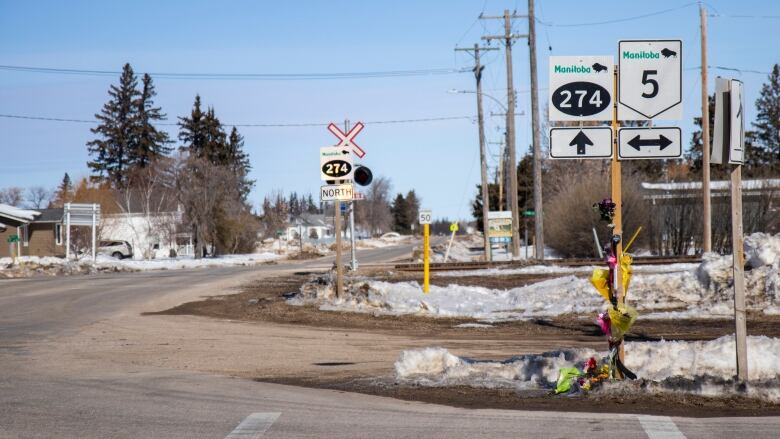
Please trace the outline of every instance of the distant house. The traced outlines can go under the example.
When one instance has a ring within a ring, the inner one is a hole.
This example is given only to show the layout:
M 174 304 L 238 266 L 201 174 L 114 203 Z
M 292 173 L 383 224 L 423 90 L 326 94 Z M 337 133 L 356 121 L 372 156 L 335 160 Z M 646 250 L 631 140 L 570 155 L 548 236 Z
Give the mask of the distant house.
M 301 237 L 306 241 L 329 240 L 334 237 L 333 230 L 333 225 L 327 220 L 325 215 L 321 214 L 314 214 L 304 213 L 297 217 L 290 217 L 288 220 L 288 225 L 284 236 L 288 241 L 297 240 Z
M 192 233 L 182 231 L 182 212 L 179 205 L 167 211 L 149 212 L 142 209 L 128 209 L 128 212 L 103 215 L 101 219 L 100 235 L 102 241 L 126 241 L 130 243 L 133 249 L 133 259 L 142 259 L 165 258 L 172 256 L 192 255 L 194 251 Z
M 0 203 L 0 257 L 11 257 L 11 247 L 8 242 L 13 235 L 18 236 L 18 242 L 14 243 L 16 247 L 15 251 L 18 256 L 65 256 L 64 238 L 63 209 L 59 208 L 31 210 L 18 208 Z

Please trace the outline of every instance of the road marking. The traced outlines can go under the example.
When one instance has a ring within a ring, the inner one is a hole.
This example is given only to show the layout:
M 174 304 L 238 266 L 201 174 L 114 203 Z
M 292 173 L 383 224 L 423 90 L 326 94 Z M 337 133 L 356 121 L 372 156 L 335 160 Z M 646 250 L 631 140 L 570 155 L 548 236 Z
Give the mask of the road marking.
M 225 439 L 258 439 L 262 437 L 265 432 L 276 420 L 280 415 L 280 413 L 253 413 L 245 418 L 232 432 L 225 437 Z
M 639 421 L 649 439 L 686 439 L 669 416 L 644 416 L 638 416 Z

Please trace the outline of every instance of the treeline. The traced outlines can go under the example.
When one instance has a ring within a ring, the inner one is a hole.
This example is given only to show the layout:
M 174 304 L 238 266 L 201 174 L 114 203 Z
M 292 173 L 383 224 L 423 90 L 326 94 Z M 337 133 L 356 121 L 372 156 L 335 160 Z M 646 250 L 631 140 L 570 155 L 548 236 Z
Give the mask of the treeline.
M 642 182 L 700 182 L 702 177 L 702 119 L 697 116 L 694 120 L 695 127 L 688 149 L 681 160 L 622 160 L 624 230 L 629 234 L 642 225 L 639 245 L 658 255 L 701 253 L 702 225 L 701 191 L 687 198 L 674 201 L 652 200 L 641 186 Z M 592 160 L 548 160 L 545 155 L 542 163 L 544 207 L 545 244 L 565 256 L 590 256 L 594 255 L 593 226 L 601 233 L 604 229 L 591 205 L 610 195 L 610 165 L 608 161 Z M 780 179 L 780 65 L 775 64 L 755 103 L 756 118 L 745 133 L 746 161 L 742 170 L 744 179 Z M 780 219 L 776 209 L 780 193 L 767 186 L 759 195 L 742 200 L 745 233 L 780 231 Z M 731 252 L 729 197 L 713 197 L 712 226 L 714 252 Z M 533 189 L 532 156 L 526 153 L 518 164 L 518 202 L 520 210 L 533 209 Z M 478 185 L 472 209 L 478 228 L 482 230 L 482 210 L 481 185 Z M 497 179 L 489 185 L 490 209 L 499 210 L 499 183 Z M 714 165 L 710 167 L 712 180 L 729 180 L 730 167 Z M 714 95 L 709 100 L 709 116 L 710 133 L 714 133 Z M 520 236 L 525 227 L 529 227 L 529 236 L 533 236 L 533 217 L 520 220 Z M 508 211 L 506 189 L 509 184 L 504 184 L 501 202 Z
M 391 180 L 378 175 L 368 187 L 360 188 L 365 198 L 355 203 L 355 216 L 356 228 L 365 236 L 379 236 L 390 231 L 406 234 L 414 233 L 418 231 L 417 223 L 421 200 L 412 189 L 405 194 L 399 193 L 391 200 L 390 196 L 392 187 Z M 316 214 L 325 214 L 329 219 L 333 214 L 333 206 L 329 205 L 325 208 L 321 203 L 315 204 L 313 196 L 309 194 L 298 194 L 294 192 L 286 196 L 281 191 L 276 191 L 263 198 L 261 218 L 262 234 L 264 238 L 274 237 L 284 226 L 288 217 L 296 217 L 303 213 Z
M 109 87 L 109 99 L 95 116 L 100 124 L 90 130 L 96 137 L 88 143 L 90 178 L 74 185 L 67 172 L 57 190 L 51 191 L 41 187 L 34 187 L 24 191 L 20 188 L 10 188 L 0 191 L 0 203 L 33 208 L 60 207 L 66 202 L 99 202 L 104 213 L 123 212 L 143 213 L 150 217 L 162 212 L 183 210 L 178 232 L 191 232 L 196 245 L 196 256 L 253 251 L 260 225 L 248 199 L 255 182 L 247 177 L 251 169 L 249 158 L 244 151 L 244 138 L 234 126 L 229 129 L 222 124 L 212 107 L 203 108 L 200 96 L 196 94 L 190 114 L 178 118 L 178 148 L 165 131 L 156 127 L 168 117 L 154 102 L 156 92 L 151 76 L 144 74 L 140 83 L 130 64 L 124 64 L 118 84 Z

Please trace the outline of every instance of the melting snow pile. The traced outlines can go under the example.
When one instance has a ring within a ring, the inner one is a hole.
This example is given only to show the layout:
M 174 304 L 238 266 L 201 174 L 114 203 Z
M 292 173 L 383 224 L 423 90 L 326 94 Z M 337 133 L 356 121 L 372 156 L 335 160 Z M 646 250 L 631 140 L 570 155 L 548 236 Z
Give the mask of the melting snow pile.
M 516 288 L 498 289 L 452 284 L 445 287 L 431 286 L 430 294 L 422 294 L 418 282 L 393 283 L 377 281 L 357 282 L 347 286 L 345 297 L 335 298 L 331 281 L 305 285 L 297 296 L 290 300 L 291 304 L 317 303 L 321 309 L 397 315 L 412 314 L 436 317 L 469 317 L 490 322 L 494 321 L 556 316 L 569 313 L 594 314 L 604 309 L 605 303 L 587 279 L 569 275 Z M 643 274 L 644 268 L 636 270 L 632 278 L 628 298 L 644 318 L 728 318 L 733 316 L 733 301 L 731 256 L 720 256 L 708 254 L 698 266 L 691 264 L 678 264 L 677 271 Z M 748 309 L 769 314 L 780 314 L 780 235 L 773 236 L 759 233 L 745 239 L 746 258 L 751 268 L 746 271 L 747 301 Z M 557 271 L 548 267 L 527 267 L 516 270 L 529 273 Z
M 276 260 L 281 256 L 271 253 L 257 253 L 259 254 L 227 255 L 214 258 L 195 259 L 191 257 L 168 258 L 147 260 L 118 260 L 112 257 L 98 255 L 97 261 L 93 261 L 91 257 L 79 259 L 68 260 L 56 257 L 47 257 L 25 256 L 18 258 L 20 264 L 12 265 L 12 258 L 0 258 L 0 277 L 27 277 L 37 274 L 47 274 L 51 275 L 66 274 L 78 274 L 104 272 L 159 270 L 193 268 L 215 266 L 226 266 L 251 265 Z
M 598 353 L 591 349 L 575 349 L 518 356 L 502 361 L 481 361 L 455 356 L 442 347 L 403 351 L 395 366 L 397 380 L 402 383 L 429 386 L 443 386 L 466 385 L 474 387 L 532 389 L 554 389 L 560 368 L 575 365 L 580 368 L 590 356 L 606 356 L 606 352 Z M 626 366 L 637 374 L 646 391 L 678 391 L 713 396 L 731 394 L 737 392 L 733 380 L 736 361 L 734 336 L 725 336 L 715 340 L 690 342 L 672 341 L 626 343 Z M 748 339 L 748 395 L 772 401 L 780 401 L 780 339 L 751 335 Z M 615 387 L 605 386 L 604 391 L 621 391 L 632 384 L 626 380 Z

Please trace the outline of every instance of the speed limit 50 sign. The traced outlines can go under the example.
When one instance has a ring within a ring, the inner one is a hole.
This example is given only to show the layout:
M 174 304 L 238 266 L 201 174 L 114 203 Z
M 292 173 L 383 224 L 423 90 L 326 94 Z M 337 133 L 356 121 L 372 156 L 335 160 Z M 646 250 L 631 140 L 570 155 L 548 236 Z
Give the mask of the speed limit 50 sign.
M 549 117 L 549 121 L 606 121 L 612 119 L 613 61 L 612 56 L 550 56 L 549 61 Z
M 682 40 L 620 40 L 619 45 L 619 68 L 618 119 L 623 120 L 650 120 L 654 119 L 677 120 L 682 118 Z

